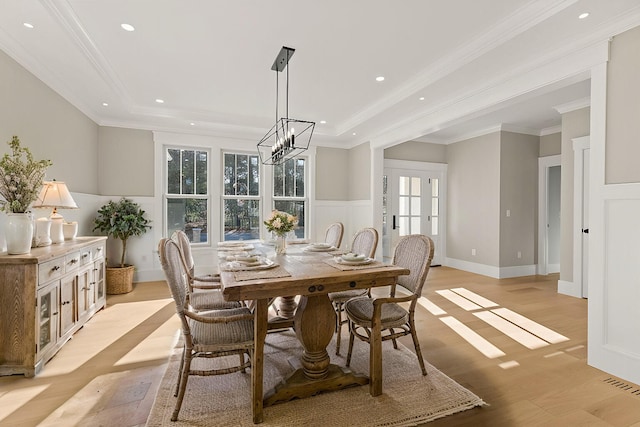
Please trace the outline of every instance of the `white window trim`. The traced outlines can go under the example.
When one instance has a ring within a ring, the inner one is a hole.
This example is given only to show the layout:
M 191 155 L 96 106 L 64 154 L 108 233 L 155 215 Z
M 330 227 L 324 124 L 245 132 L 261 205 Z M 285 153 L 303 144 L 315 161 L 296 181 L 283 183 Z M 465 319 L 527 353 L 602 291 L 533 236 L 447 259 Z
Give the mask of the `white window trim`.
M 184 147 L 210 149 L 210 165 L 216 165 L 220 168 L 223 163 L 222 151 L 237 152 L 257 152 L 256 141 L 251 141 L 226 137 L 194 135 L 157 131 L 153 131 L 154 149 L 154 166 L 163 165 L 163 151 L 165 146 Z M 308 160 L 307 172 L 308 223 L 308 236 L 315 236 L 315 207 L 316 147 L 311 145 L 304 155 Z M 163 206 L 163 184 L 166 179 L 164 166 L 155 173 L 154 189 L 155 193 L 155 212 L 152 220 L 154 224 L 153 230 L 155 241 L 160 241 L 167 226 Z M 210 167 L 210 172 L 208 176 L 208 186 L 210 190 L 210 213 L 209 218 L 210 224 L 222 224 L 221 205 L 222 174 Z M 261 190 L 263 201 L 261 209 L 262 217 L 266 218 L 271 212 L 272 190 L 272 167 L 261 165 Z M 223 240 L 223 229 L 213 230 L 209 232 L 209 244 Z M 261 238 L 266 237 L 266 228 L 261 226 L 260 233 Z

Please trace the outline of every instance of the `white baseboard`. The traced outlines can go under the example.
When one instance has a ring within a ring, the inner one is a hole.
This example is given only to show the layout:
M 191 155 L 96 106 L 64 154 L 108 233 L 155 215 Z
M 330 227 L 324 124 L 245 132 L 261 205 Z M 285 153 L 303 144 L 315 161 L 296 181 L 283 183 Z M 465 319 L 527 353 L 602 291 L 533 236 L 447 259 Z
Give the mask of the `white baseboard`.
M 582 298 L 582 289 L 578 286 L 571 282 L 563 280 L 558 280 L 558 293 L 575 297 Z
M 462 270 L 495 278 L 507 278 L 534 275 L 536 274 L 536 265 L 515 266 L 509 267 L 499 267 L 482 264 L 451 258 L 446 258 L 443 265 Z

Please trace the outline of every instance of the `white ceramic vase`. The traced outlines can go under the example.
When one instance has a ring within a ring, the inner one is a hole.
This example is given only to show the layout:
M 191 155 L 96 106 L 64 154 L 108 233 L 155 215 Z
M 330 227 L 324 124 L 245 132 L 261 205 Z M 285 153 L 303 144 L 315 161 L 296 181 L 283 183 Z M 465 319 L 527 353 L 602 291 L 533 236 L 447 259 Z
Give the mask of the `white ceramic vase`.
M 33 235 L 33 222 L 31 213 L 8 213 L 5 229 L 5 233 L 7 249 L 8 254 L 12 255 L 25 254 L 30 253 Z

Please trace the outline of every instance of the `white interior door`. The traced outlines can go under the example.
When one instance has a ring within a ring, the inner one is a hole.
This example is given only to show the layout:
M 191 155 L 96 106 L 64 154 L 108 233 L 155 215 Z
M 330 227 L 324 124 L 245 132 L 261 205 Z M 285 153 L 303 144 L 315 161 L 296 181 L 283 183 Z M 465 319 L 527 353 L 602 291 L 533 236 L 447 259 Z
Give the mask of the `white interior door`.
M 390 261 L 393 255 L 393 251 L 399 239 L 403 236 L 414 234 L 423 234 L 431 237 L 434 242 L 434 258 L 431 265 L 441 265 L 441 230 L 443 226 L 442 215 L 442 171 L 434 171 L 388 168 L 385 171 L 385 187 L 384 196 L 385 200 L 383 238 L 383 255 L 386 261 Z
M 590 149 L 583 149 L 582 155 L 583 157 L 583 171 L 582 190 L 583 194 L 582 201 L 582 223 L 581 227 L 582 237 L 582 298 L 588 298 L 588 291 L 589 239 L 589 187 L 590 165 Z

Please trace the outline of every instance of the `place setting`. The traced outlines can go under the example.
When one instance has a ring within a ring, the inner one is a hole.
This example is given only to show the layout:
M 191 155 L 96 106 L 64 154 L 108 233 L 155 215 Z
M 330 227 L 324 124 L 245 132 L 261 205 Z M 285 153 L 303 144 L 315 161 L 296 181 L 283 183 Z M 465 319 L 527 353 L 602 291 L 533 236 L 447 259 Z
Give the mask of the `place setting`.
M 328 243 L 323 242 L 319 242 L 317 243 L 311 243 L 303 249 L 303 251 L 308 252 L 331 252 L 336 251 L 339 249 L 338 248 Z
M 227 256 L 225 260 L 221 261 L 220 266 L 220 271 L 234 272 L 234 280 L 239 281 L 278 278 L 285 277 L 289 277 L 290 273 L 276 262 L 266 257 L 259 255 L 233 255 Z
M 370 257 L 368 257 L 363 254 L 359 254 L 348 252 L 331 258 L 324 261 L 328 264 L 335 268 L 342 270 L 350 270 L 375 267 L 380 265 L 381 263 Z
M 217 250 L 220 251 L 238 252 L 243 251 L 249 251 L 254 249 L 254 245 L 243 241 L 225 241 L 223 242 L 218 242 L 217 246 Z

